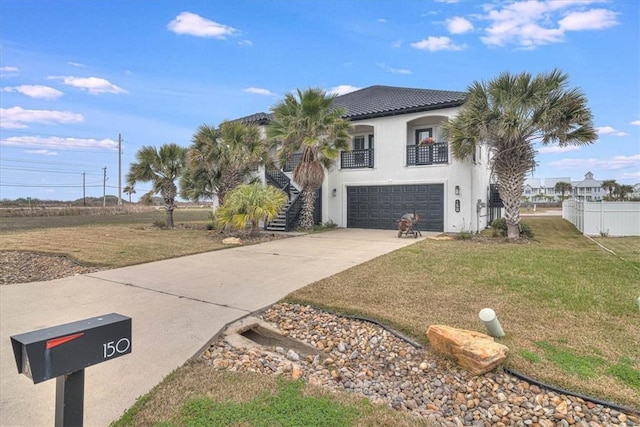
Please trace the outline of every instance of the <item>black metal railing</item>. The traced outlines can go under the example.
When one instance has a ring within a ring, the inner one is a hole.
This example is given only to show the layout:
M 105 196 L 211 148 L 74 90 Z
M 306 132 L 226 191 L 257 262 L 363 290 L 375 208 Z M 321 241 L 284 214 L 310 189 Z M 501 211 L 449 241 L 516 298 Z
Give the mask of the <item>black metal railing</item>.
M 283 172 L 292 172 L 297 164 L 298 164 L 301 158 L 302 154 L 300 153 L 295 153 L 290 156 L 290 157 L 282 167 Z
M 290 178 L 286 174 L 279 170 L 275 169 L 270 169 L 265 171 L 265 176 L 268 184 L 272 185 L 280 189 L 286 193 L 290 201 L 283 210 L 284 210 L 285 220 L 285 231 L 290 231 L 295 229 L 302 209 L 302 198 L 300 193 L 291 182 Z M 265 230 L 269 227 L 265 222 Z
M 374 168 L 374 149 L 362 149 L 360 150 L 353 150 L 349 152 L 341 151 L 341 168 L 344 169 L 367 168 Z
M 448 144 L 441 142 L 435 142 L 437 143 L 418 145 L 409 145 L 406 147 L 407 151 L 407 166 L 438 164 L 448 163 Z
M 291 198 L 290 192 L 291 186 L 291 181 L 288 176 L 281 171 L 276 169 L 269 169 L 265 171 L 265 176 L 267 180 L 267 183 L 272 185 L 282 190 Z
M 295 229 L 297 225 L 301 211 L 302 211 L 303 202 L 302 192 L 293 199 L 289 207 L 286 211 L 286 231 L 296 230 Z

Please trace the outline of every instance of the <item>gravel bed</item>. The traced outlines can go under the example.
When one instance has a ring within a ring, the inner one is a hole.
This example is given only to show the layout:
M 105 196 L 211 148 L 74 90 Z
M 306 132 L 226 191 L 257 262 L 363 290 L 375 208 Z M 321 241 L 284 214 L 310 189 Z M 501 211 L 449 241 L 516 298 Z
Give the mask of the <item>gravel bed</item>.
M 288 375 L 294 378 L 304 378 L 308 383 L 336 390 L 343 390 L 369 399 L 374 403 L 382 404 L 426 418 L 440 426 L 571 426 L 592 427 L 618 425 L 623 427 L 640 425 L 638 414 L 625 413 L 575 397 L 549 391 L 497 370 L 480 376 L 474 376 L 423 349 L 417 349 L 380 326 L 364 321 L 336 316 L 304 305 L 276 304 L 263 313 L 262 318 L 290 337 L 304 342 L 321 351 L 323 355 L 300 355 L 293 350 L 282 347 L 251 349 L 233 347 L 224 338 L 224 334 L 201 355 L 212 368 Z
M 0 251 L 0 285 L 4 285 L 33 282 L 36 281 L 47 281 L 75 275 L 84 274 L 102 270 L 101 268 L 81 265 L 66 257 L 46 255 L 28 252 L 10 251 Z

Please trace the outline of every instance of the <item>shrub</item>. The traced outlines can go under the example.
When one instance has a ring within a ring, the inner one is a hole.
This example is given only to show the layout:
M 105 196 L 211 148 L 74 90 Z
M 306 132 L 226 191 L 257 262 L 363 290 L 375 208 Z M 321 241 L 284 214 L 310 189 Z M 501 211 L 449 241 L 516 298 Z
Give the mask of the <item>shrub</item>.
M 507 224 L 505 218 L 501 218 L 494 220 L 491 224 L 491 226 L 494 230 L 494 236 L 497 237 L 497 232 L 499 232 L 501 236 L 505 237 L 508 235 L 507 230 Z M 534 235 L 529 225 L 521 221 L 520 224 L 520 236 L 530 238 L 530 239 L 534 237 Z
M 162 229 L 166 228 L 166 222 L 163 220 L 156 220 L 153 222 L 153 226 L 157 228 Z

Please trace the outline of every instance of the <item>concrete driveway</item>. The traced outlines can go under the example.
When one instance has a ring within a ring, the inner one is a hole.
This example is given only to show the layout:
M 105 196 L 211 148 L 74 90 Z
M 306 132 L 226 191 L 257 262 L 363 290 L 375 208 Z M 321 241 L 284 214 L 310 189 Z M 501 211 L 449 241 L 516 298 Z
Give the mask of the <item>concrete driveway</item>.
M 26 376 L 18 375 L 9 336 L 114 312 L 131 317 L 133 322 L 132 354 L 85 369 L 84 426 L 104 426 L 116 419 L 141 395 L 147 392 L 173 370 L 198 353 L 227 324 L 257 310 L 273 304 L 294 290 L 389 252 L 416 242 L 414 238 L 399 238 L 393 230 L 338 229 L 330 232 L 294 237 L 250 246 L 234 248 L 45 282 L 38 282 L 0 287 L 0 426 L 50 426 L 54 424 L 55 396 L 55 380 L 34 385 Z

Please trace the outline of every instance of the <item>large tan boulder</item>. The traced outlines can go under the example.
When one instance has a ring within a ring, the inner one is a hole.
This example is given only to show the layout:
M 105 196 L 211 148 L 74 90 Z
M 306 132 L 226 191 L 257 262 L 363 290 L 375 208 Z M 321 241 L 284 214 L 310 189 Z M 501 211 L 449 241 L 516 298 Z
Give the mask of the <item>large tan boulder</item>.
M 242 244 L 242 242 L 240 238 L 236 237 L 228 237 L 222 240 L 222 242 L 223 244 L 227 244 L 232 245 L 230 244 L 238 245 Z
M 466 369 L 473 374 L 477 375 L 485 373 L 493 369 L 505 360 L 509 349 L 505 345 L 495 342 L 494 338 L 482 333 L 450 327 L 443 325 L 432 325 L 428 328 L 427 336 L 433 349 L 445 355 L 451 356 L 457 361 L 459 365 Z

